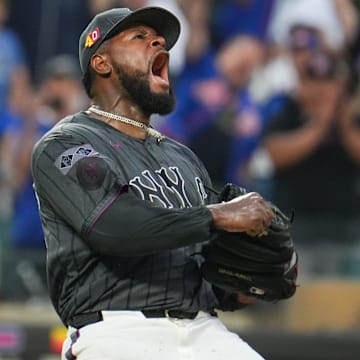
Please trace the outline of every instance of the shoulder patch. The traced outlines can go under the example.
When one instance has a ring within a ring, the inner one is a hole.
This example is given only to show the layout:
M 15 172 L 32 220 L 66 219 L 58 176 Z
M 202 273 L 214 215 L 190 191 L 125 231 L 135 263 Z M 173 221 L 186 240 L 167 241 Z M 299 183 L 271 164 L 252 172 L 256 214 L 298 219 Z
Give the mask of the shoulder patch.
M 79 182 L 85 189 L 90 190 L 95 190 L 101 187 L 103 183 L 108 170 L 108 166 L 104 159 L 97 157 L 84 157 L 78 161 L 76 171 L 76 175 Z
M 55 165 L 65 176 L 69 172 L 72 167 L 76 162 L 85 157 L 94 156 L 100 155 L 95 150 L 90 144 L 86 144 L 78 146 L 65 150 L 55 161 Z

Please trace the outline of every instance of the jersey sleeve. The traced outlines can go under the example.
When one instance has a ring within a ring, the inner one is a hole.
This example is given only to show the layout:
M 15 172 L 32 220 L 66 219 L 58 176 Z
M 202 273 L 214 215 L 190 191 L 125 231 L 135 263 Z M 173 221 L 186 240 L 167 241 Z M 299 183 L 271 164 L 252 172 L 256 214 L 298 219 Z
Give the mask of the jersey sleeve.
M 161 208 L 150 202 L 139 198 L 128 188 L 127 179 L 121 178 L 113 161 L 99 152 L 90 144 L 79 141 L 63 131 L 59 134 L 54 134 L 41 141 L 35 146 L 32 156 L 32 172 L 34 180 L 34 187 L 38 196 L 42 217 L 46 216 L 40 204 L 45 203 L 51 208 L 54 215 L 64 221 L 94 249 L 100 253 L 108 255 L 126 256 L 139 255 L 185 246 L 193 243 L 206 241 L 210 236 L 212 224 L 211 212 L 204 205 L 191 208 L 175 209 Z

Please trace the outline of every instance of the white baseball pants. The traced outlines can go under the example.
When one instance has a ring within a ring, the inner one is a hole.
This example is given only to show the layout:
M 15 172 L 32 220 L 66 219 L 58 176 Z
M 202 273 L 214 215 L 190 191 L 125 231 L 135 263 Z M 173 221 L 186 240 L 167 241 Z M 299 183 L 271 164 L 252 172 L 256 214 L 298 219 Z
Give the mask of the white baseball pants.
M 167 318 L 147 318 L 139 311 L 103 311 L 103 321 L 88 325 L 78 330 L 69 326 L 66 340 L 63 345 L 62 360 L 204 360 L 265 360 L 236 334 L 229 331 L 219 319 L 201 311 L 194 320 Z

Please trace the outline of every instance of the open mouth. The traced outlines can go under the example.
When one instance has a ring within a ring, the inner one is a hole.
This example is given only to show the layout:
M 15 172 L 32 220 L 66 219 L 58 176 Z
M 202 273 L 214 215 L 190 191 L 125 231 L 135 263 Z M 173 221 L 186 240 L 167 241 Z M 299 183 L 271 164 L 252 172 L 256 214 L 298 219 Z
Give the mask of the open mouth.
M 160 52 L 154 57 L 151 68 L 152 75 L 156 83 L 158 83 L 163 86 L 169 87 L 168 68 L 168 64 L 169 56 L 167 52 Z

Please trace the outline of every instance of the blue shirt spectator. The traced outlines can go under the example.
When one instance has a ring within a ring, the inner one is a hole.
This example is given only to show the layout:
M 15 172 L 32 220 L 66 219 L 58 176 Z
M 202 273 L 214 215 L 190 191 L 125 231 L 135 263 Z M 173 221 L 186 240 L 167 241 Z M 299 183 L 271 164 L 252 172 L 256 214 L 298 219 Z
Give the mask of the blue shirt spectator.
M 0 140 L 5 133 L 12 120 L 12 116 L 10 114 L 7 110 L 0 110 Z
M 250 0 L 246 1 L 236 0 L 230 0 L 226 1 L 221 1 L 214 9 L 212 21 L 212 35 L 215 46 L 219 46 L 224 42 L 237 34 L 246 34 L 264 40 L 267 36 L 269 22 L 274 4 L 277 0 Z
M 9 29 L 4 29 L 0 31 L 0 97 L 0 109 L 4 109 L 7 105 L 8 95 L 12 81 L 11 78 L 14 72 L 20 66 L 25 66 L 25 58 L 22 46 L 18 38 L 14 32 Z
M 179 79 L 176 89 L 178 101 L 175 112 L 168 116 L 160 126 L 160 130 L 169 135 L 190 146 L 202 159 L 210 172 L 215 184 L 230 181 L 247 186 L 246 166 L 251 154 L 256 147 L 263 128 L 263 118 L 259 109 L 253 100 L 247 88 L 248 80 L 254 68 L 262 60 L 263 52 L 263 45 L 252 37 L 237 36 L 232 39 L 215 55 L 208 51 L 196 65 L 188 65 L 185 72 Z
M 21 186 L 18 187 L 14 193 L 13 200 L 13 213 L 9 236 L 12 246 L 19 247 L 44 247 L 42 227 L 38 213 L 37 203 L 32 186 L 33 182 L 30 171 L 25 173 Z M 14 142 L 16 147 L 21 145 L 17 140 L 21 140 L 25 135 L 28 130 L 24 121 L 21 117 L 12 114 L 8 114 L 8 121 L 7 134 Z M 50 129 L 50 125 L 45 123 L 37 122 L 36 126 L 34 137 L 38 138 Z

